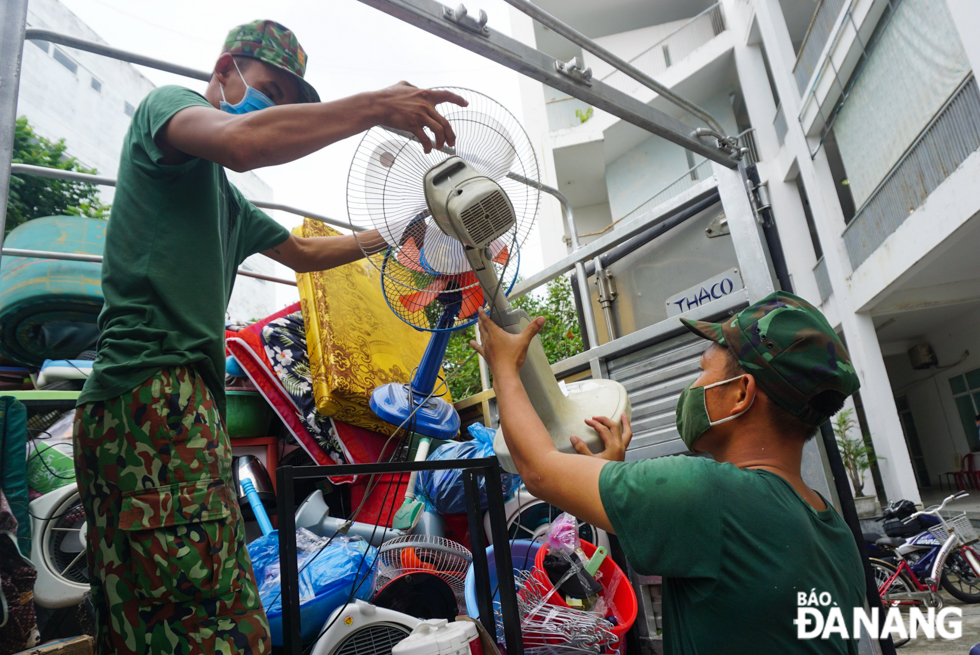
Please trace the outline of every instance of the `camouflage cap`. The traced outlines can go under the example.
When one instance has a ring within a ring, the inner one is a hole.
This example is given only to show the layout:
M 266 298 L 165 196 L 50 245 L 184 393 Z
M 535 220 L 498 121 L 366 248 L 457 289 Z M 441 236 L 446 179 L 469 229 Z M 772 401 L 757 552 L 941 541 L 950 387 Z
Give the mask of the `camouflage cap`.
M 860 384 L 848 353 L 835 332 L 821 312 L 803 299 L 789 293 L 777 291 L 745 309 L 734 317 L 721 324 L 681 319 L 682 323 L 695 334 L 724 346 L 735 354 L 741 367 L 753 376 L 769 398 L 798 418 L 811 425 L 820 425 L 832 412 L 820 410 L 823 403 L 813 401 L 824 392 L 832 391 L 845 397 L 855 392 Z
M 270 20 L 258 20 L 234 28 L 227 37 L 222 51 L 236 56 L 251 57 L 281 69 L 293 75 L 299 83 L 300 89 L 299 102 L 319 102 L 319 97 L 316 91 L 304 78 L 307 59 L 307 55 L 292 32 L 282 25 Z

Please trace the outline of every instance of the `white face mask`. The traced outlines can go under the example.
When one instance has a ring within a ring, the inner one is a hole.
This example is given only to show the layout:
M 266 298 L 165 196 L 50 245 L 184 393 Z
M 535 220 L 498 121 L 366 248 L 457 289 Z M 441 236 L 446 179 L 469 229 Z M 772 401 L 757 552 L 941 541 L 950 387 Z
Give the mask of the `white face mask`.
M 755 395 L 753 397 L 748 406 L 742 411 L 727 417 L 712 422 L 708 413 L 705 398 L 705 414 L 708 418 L 709 426 L 713 427 L 722 423 L 735 419 L 749 411 L 754 403 Z M 705 390 L 730 383 L 737 380 L 741 379 L 746 376 L 744 374 L 729 379 L 703 386 Z
M 676 409 L 676 424 L 679 434 L 689 450 L 693 450 L 693 444 L 710 428 L 734 419 L 742 415 L 750 409 L 754 403 L 755 395 L 745 409 L 735 414 L 715 421 L 711 420 L 707 409 L 705 391 L 711 388 L 723 385 L 740 379 L 746 375 L 742 375 L 700 387 L 690 385 L 681 392 Z

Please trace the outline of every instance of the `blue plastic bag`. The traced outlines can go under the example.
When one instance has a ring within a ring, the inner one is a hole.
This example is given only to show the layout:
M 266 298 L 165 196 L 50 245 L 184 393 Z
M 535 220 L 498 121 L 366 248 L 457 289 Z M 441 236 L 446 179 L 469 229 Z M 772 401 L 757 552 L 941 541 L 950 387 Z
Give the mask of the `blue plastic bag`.
M 416 480 L 415 494 L 422 498 L 436 511 L 442 514 L 454 514 L 465 513 L 466 505 L 462 470 L 419 471 Z M 464 442 L 454 442 L 442 445 L 436 449 L 428 456 L 427 460 L 477 459 L 495 456 L 493 442 L 496 431 L 477 422 L 467 428 L 473 440 Z M 505 498 L 514 493 L 521 483 L 521 479 L 517 474 L 501 474 L 501 484 Z M 479 479 L 480 501 L 480 510 L 487 508 L 487 494 L 484 479 L 481 475 Z
M 321 550 L 327 540 L 301 527 L 296 533 L 298 558 L 301 617 L 301 627 L 304 640 L 314 638 L 332 613 L 347 601 L 356 582 L 357 586 L 353 599 L 369 600 L 372 592 L 376 568 L 377 550 L 361 538 L 337 535 L 330 544 Z M 269 534 L 258 538 L 248 545 L 261 601 L 268 617 L 274 645 L 282 645 L 281 621 L 282 605 L 278 530 Z

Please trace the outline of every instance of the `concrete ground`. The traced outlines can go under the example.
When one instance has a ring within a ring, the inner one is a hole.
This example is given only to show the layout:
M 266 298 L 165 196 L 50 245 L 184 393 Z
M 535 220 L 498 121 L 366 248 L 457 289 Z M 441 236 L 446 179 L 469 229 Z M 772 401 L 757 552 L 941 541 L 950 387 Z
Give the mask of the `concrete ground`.
M 932 640 L 920 638 L 912 641 L 898 650 L 899 655 L 968 655 L 972 647 L 980 642 L 980 604 L 965 604 L 953 598 L 945 592 L 943 592 L 944 607 L 956 607 L 962 610 L 962 637 L 955 640 L 944 640 L 939 638 Z

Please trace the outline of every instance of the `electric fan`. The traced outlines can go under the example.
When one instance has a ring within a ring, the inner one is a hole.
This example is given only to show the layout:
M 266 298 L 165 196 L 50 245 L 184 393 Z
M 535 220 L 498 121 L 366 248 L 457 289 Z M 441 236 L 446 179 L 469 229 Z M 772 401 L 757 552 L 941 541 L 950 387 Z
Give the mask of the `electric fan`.
M 329 628 L 317 639 L 311 655 L 390 655 L 393 647 L 408 636 L 421 621 L 406 614 L 374 606 L 356 598 L 352 603 L 342 606 L 335 611 L 328 622 Z M 342 618 L 336 615 L 343 614 Z
M 409 535 L 392 539 L 381 546 L 378 553 L 374 592 L 377 594 L 393 582 L 408 574 L 429 574 L 442 580 L 448 587 L 455 598 L 458 607 L 465 608 L 465 577 L 472 560 L 471 552 L 460 544 L 449 539 L 428 535 Z
M 86 519 L 76 485 L 70 484 L 45 494 L 30 503 L 33 536 L 31 559 L 38 573 L 34 591 L 34 599 L 39 606 L 53 609 L 78 605 L 90 588 L 88 565 L 85 553 L 87 539 L 86 530 Z
M 531 320 L 524 311 L 510 308 L 506 296 L 517 276 L 518 251 L 531 229 L 539 201 L 537 162 L 528 137 L 517 120 L 495 100 L 472 90 L 451 88 L 469 102 L 467 108 L 444 102 L 436 108 L 449 122 L 457 136 L 455 147 L 425 153 L 417 140 L 382 127 L 372 128 L 360 142 L 348 178 L 348 213 L 353 224 L 379 230 L 380 240 L 355 233 L 363 252 L 380 269 L 385 297 L 395 314 L 418 329 L 435 332 L 411 385 L 388 385 L 375 390 L 371 407 L 384 419 L 397 424 L 412 416 L 414 431 L 429 435 L 434 424 L 442 420 L 458 430 L 458 418 L 446 402 L 430 397 L 450 333 L 474 323 L 479 309 L 485 307 L 493 321 L 512 333 L 520 332 Z M 600 436 L 583 422 L 599 414 L 616 420 L 630 409 L 625 388 L 614 380 L 586 380 L 559 388 L 538 336 L 532 342 L 520 375 L 531 401 L 560 451 L 574 452 L 568 437 L 578 435 L 595 453 L 603 448 Z M 500 431 L 495 438 L 495 451 L 505 471 L 517 472 Z

